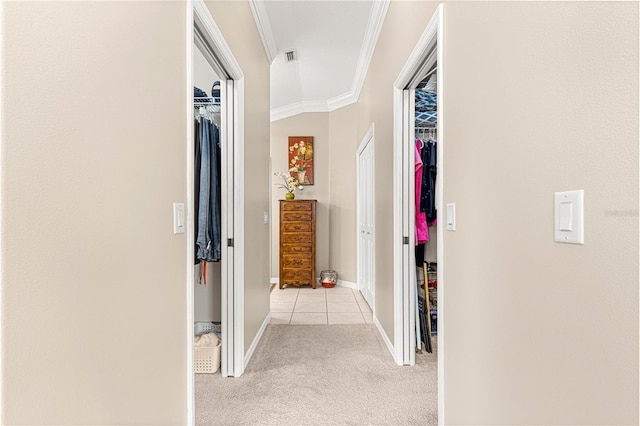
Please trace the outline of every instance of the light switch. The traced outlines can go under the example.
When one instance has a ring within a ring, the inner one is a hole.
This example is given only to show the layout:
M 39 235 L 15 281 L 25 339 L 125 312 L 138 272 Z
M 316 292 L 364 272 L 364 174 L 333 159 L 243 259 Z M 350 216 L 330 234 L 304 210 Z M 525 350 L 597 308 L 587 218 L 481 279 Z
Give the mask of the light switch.
M 456 210 L 455 203 L 448 203 L 446 206 L 447 215 L 446 218 L 447 230 L 451 231 L 455 231 L 456 229 Z
M 559 210 L 560 218 L 560 231 L 572 231 L 573 229 L 572 225 L 573 217 L 572 219 L 573 202 L 560 202 L 560 212 Z
M 180 234 L 184 233 L 184 203 L 173 203 L 173 214 L 174 230 L 174 234 Z
M 269 222 L 269 213 L 267 212 L 263 212 L 263 220 L 264 224 L 268 224 Z
M 584 190 L 577 190 L 575 191 L 556 192 L 554 198 L 554 238 L 556 242 L 576 244 L 584 244 L 584 214 L 583 210 Z

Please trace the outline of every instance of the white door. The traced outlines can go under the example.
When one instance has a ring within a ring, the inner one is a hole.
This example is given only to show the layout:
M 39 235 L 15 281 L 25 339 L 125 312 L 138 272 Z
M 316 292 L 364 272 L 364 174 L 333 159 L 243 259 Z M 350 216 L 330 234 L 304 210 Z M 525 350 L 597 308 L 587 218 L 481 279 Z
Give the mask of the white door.
M 357 274 L 358 288 L 373 311 L 374 307 L 375 283 L 375 274 L 374 263 L 375 259 L 374 194 L 374 182 L 375 176 L 373 124 L 357 150 L 357 222 L 358 235 L 357 258 Z

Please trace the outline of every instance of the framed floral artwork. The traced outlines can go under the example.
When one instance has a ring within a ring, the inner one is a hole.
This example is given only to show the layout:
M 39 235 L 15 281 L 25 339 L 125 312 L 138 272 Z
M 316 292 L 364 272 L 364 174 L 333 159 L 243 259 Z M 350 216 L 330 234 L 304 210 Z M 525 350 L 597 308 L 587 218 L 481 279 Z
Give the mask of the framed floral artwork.
M 297 177 L 298 181 L 303 185 L 314 185 L 314 164 L 313 160 L 314 156 L 313 136 L 290 136 L 288 139 L 288 165 L 291 176 Z

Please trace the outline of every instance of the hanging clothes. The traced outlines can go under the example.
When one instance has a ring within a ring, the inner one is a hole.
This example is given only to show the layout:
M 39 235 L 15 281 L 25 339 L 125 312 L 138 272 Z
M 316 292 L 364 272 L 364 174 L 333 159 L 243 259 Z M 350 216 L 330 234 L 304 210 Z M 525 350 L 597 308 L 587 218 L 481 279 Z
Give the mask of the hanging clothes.
M 421 155 L 421 151 L 419 147 L 423 145 L 422 141 L 419 138 L 416 142 L 415 151 L 415 208 L 415 233 L 416 239 L 415 243 L 416 245 L 427 242 L 429 238 L 428 233 L 426 214 L 420 211 L 421 191 L 424 166 Z
M 421 157 L 423 164 L 423 173 L 421 185 L 420 211 L 425 213 L 429 226 L 435 224 L 437 216 L 435 195 L 436 191 L 437 163 L 437 145 L 436 141 L 432 139 L 425 143 L 423 143 L 423 147 L 421 151 Z
M 221 166 L 220 133 L 218 127 L 212 122 L 202 117 L 196 121 L 195 146 L 195 176 L 194 174 L 196 241 L 195 254 L 196 264 L 202 261 L 209 262 L 217 262 L 221 260 Z M 206 276 L 206 262 L 202 272 Z

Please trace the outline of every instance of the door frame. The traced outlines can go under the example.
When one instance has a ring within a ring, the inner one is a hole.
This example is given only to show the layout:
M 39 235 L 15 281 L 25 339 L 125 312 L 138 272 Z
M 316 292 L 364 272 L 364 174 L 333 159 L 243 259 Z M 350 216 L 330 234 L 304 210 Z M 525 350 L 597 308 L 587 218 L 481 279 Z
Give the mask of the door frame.
M 221 139 L 222 155 L 221 198 L 224 206 L 221 217 L 222 257 L 221 302 L 223 347 L 221 373 L 224 377 L 230 376 L 239 377 L 244 371 L 244 172 L 244 75 L 209 10 L 203 0 L 185 1 L 186 15 L 186 137 L 187 226 L 186 319 L 187 425 L 193 425 L 195 421 L 194 352 L 194 260 L 195 231 L 191 213 L 194 208 L 194 151 L 193 96 L 193 42 L 205 43 L 209 53 L 203 52 L 221 79 L 221 97 L 225 99 L 221 107 Z
M 414 365 L 416 344 L 415 317 L 415 256 L 411 248 L 415 239 L 415 203 L 408 202 L 415 190 L 414 167 L 415 107 L 415 89 L 427 70 L 437 61 L 438 129 L 438 179 L 437 190 L 440 195 L 436 208 L 440 212 L 439 219 L 443 218 L 444 186 L 445 117 L 444 110 L 444 5 L 440 3 L 396 80 L 393 88 L 394 110 L 393 116 L 394 130 L 394 230 L 394 358 L 398 365 Z M 444 312 L 445 301 L 444 226 L 437 226 L 438 298 L 438 402 L 439 424 L 445 424 L 445 405 L 444 370 L 445 348 Z
M 356 253 L 357 269 L 356 280 L 359 292 L 361 289 L 361 267 L 363 254 L 360 249 L 360 236 L 359 223 L 363 207 L 361 203 L 360 184 L 360 156 L 367 147 L 371 144 L 373 163 L 375 169 L 375 127 L 373 122 L 362 140 L 356 152 L 356 177 L 357 181 L 356 188 L 356 219 L 358 223 L 356 225 Z M 375 316 L 375 268 L 372 268 L 371 274 L 372 286 L 371 296 L 373 306 L 370 306 Z M 375 206 L 375 179 L 371 182 L 372 188 L 371 192 L 372 204 Z M 372 215 L 373 228 L 375 231 L 375 207 L 370 215 Z M 374 233 L 373 244 L 373 261 L 375 261 L 375 235 Z

